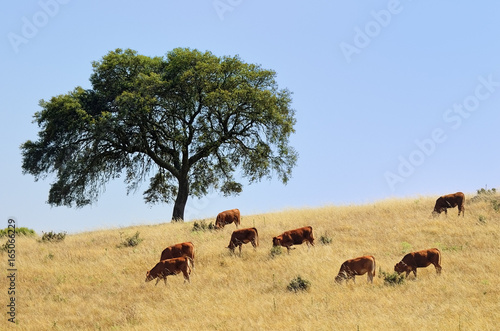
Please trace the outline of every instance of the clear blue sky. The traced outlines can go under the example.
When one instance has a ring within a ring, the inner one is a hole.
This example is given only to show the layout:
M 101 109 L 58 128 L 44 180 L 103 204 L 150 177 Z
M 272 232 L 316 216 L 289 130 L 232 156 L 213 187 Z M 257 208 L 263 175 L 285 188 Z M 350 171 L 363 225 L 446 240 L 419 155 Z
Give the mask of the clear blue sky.
M 38 127 L 32 123 L 32 115 L 39 110 L 38 101 L 68 92 L 77 86 L 90 88 L 91 63 L 115 48 L 130 48 L 149 56 L 161 56 L 178 46 L 210 51 L 218 56 L 239 54 L 242 59 L 276 71 L 279 86 L 292 91 L 297 123 L 291 143 L 301 155 L 289 184 L 285 186 L 276 179 L 245 186 L 242 195 L 226 198 L 216 193 L 200 200 L 188 200 L 186 219 L 214 218 L 219 211 L 237 207 L 245 215 L 293 208 L 366 203 L 388 198 L 427 195 L 436 196 L 457 191 L 472 192 L 481 187 L 499 187 L 500 95 L 500 3 L 463 1 L 303 1 L 224 0 L 160 1 L 122 1 L 28 0 L 5 2 L 0 15 L 0 97 L 1 115 L 0 228 L 6 227 L 8 217 L 15 217 L 18 225 L 41 231 L 60 231 L 75 232 L 140 224 L 153 224 L 170 221 L 172 205 L 144 205 L 141 191 L 127 196 L 125 185 L 119 180 L 108 184 L 97 204 L 80 209 L 49 206 L 46 202 L 52 177 L 36 182 L 32 176 L 22 174 L 20 146 L 24 141 L 37 139 Z

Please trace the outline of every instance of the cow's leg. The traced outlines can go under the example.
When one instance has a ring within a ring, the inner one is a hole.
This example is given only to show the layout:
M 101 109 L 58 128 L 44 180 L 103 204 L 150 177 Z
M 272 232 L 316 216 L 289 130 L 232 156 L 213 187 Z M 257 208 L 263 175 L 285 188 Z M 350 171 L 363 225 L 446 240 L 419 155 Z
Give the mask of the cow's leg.
M 440 275 L 441 273 L 442 267 L 438 264 L 440 263 L 438 263 L 434 264 L 434 265 L 436 269 L 437 274 Z
M 241 257 L 242 251 L 242 245 L 240 242 L 239 247 L 239 254 Z
M 183 272 L 184 280 L 184 284 L 186 281 L 186 279 L 189 284 L 190 282 L 190 280 L 189 275 L 187 269 L 186 269 L 181 272 Z
M 167 285 L 167 277 L 166 276 L 163 278 L 165 286 Z
M 252 245 L 255 250 L 257 246 L 256 247 L 256 242 L 254 238 L 251 242 Z
M 371 271 L 369 270 L 367 273 L 367 282 L 372 283 L 373 283 L 373 275 Z
M 156 282 L 155 285 L 156 286 L 160 280 L 160 278 L 158 277 Z
M 417 277 L 417 268 L 414 268 L 413 271 L 415 278 Z

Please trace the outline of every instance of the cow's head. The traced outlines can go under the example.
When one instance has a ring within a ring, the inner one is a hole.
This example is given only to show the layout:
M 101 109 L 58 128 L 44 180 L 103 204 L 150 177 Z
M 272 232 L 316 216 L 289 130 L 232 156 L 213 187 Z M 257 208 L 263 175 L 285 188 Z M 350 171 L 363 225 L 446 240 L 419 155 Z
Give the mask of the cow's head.
M 340 284 L 343 281 L 347 279 L 347 275 L 346 275 L 345 271 L 341 271 L 335 278 L 335 281 Z
M 281 246 L 282 236 L 276 236 L 278 237 L 273 237 L 273 246 Z
M 398 273 L 399 274 L 409 271 L 410 267 L 405 263 L 402 261 L 401 261 L 394 266 L 394 271 Z
M 148 282 L 153 280 L 155 278 L 151 275 L 150 271 L 147 271 L 146 276 L 145 282 Z
M 223 228 L 225 224 L 223 223 L 225 222 L 218 220 L 220 219 L 216 219 L 215 225 L 215 229 L 219 229 Z
M 226 247 L 229 249 L 234 253 L 235 248 L 236 246 L 233 241 L 234 240 L 230 240 L 230 242 L 228 246 Z

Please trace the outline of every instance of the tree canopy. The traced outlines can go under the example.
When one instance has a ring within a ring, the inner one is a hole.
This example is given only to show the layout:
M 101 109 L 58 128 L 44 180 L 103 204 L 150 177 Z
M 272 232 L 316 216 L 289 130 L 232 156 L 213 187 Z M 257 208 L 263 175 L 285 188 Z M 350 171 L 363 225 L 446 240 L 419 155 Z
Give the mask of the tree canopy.
M 91 89 L 77 87 L 68 93 L 40 101 L 41 110 L 35 113 L 34 118 L 40 130 L 37 141 L 27 140 L 21 147 L 23 158 L 23 172 L 34 176 L 36 181 L 50 174 L 56 174 L 49 192 L 48 203 L 55 206 L 81 207 L 96 202 L 106 182 L 123 176 L 128 192 L 137 190 L 141 183 L 149 179 L 149 186 L 143 193 L 147 203 L 175 203 L 171 220 L 182 220 L 188 196 L 203 197 L 213 188 L 227 195 L 241 193 L 243 185 L 235 179 L 236 172 L 251 183 L 277 175 L 284 184 L 288 181 L 297 160 L 297 153 L 289 144 L 289 137 L 294 131 L 294 111 L 291 107 L 291 92 L 286 89 L 279 89 L 275 79 L 276 73 L 259 65 L 245 63 L 237 56 L 218 57 L 209 52 L 180 48 L 176 48 L 162 57 L 147 57 L 129 49 L 111 51 L 99 61 L 92 62 Z

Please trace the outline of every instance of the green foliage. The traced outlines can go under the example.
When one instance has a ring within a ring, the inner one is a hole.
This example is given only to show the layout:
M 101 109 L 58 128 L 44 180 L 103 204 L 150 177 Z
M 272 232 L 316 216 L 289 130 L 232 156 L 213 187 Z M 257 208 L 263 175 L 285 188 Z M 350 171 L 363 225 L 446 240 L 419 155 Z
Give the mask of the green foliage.
M 16 236 L 20 235 L 29 236 L 35 236 L 36 234 L 34 230 L 25 227 L 21 227 L 17 228 L 16 226 L 15 231 Z M 0 238 L 4 236 L 8 236 L 9 228 L 4 228 L 6 229 L 0 229 Z
M 139 237 L 140 232 L 138 230 L 135 234 L 129 237 L 127 237 L 117 246 L 120 247 L 134 247 L 140 244 L 144 239 L 140 238 Z M 122 237 L 122 234 L 124 233 L 120 233 L 120 237 Z
M 194 221 L 192 231 L 209 231 L 216 230 L 215 226 L 213 222 L 208 223 L 208 225 L 205 221 L 201 220 L 203 221 Z
M 228 195 L 241 193 L 243 185 L 236 181 L 233 174 L 237 169 L 251 183 L 277 175 L 283 183 L 287 182 L 297 161 L 297 153 L 289 144 L 289 137 L 294 132 L 295 112 L 290 106 L 292 101 L 290 90 L 277 88 L 276 72 L 243 62 L 238 56 L 218 57 L 209 52 L 176 47 L 164 57 L 147 57 L 129 49 L 111 51 L 99 61 L 94 62 L 90 90 L 77 87 L 72 91 L 40 102 L 41 111 L 35 113 L 35 121 L 40 128 L 38 141 L 26 141 L 21 147 L 23 159 L 22 166 L 23 172 L 34 176 L 36 181 L 54 173 L 56 179 L 51 185 L 48 201 L 53 206 L 86 206 L 96 201 L 106 182 L 124 175 L 128 192 L 136 190 L 142 182 L 149 180 L 149 186 L 143 194 L 146 203 L 175 203 L 172 220 L 184 219 L 184 207 L 189 197 L 202 197 L 213 189 Z
M 464 245 L 447 245 L 439 243 L 437 243 L 433 246 L 436 247 L 441 251 L 462 251 L 464 247 L 462 246 Z
M 406 254 L 412 251 L 412 245 L 407 242 L 402 242 L 402 254 Z
M 500 200 L 491 200 L 491 204 L 493 209 L 497 212 L 500 212 Z
M 46 233 L 44 232 L 42 232 L 43 234 L 41 238 L 41 241 L 44 242 L 59 242 L 64 240 L 66 236 L 66 232 L 54 233 L 56 232 L 51 231 Z
M 328 236 L 328 235 L 326 232 L 325 234 L 320 236 L 319 241 L 320 243 L 324 245 L 328 245 L 332 243 L 332 238 Z
M 405 278 L 403 274 L 399 274 L 396 272 L 390 273 L 383 271 L 380 267 L 379 272 L 379 277 L 383 278 L 384 280 L 384 284 L 387 285 L 395 286 L 396 285 L 400 285 L 405 283 Z
M 479 215 L 478 220 L 479 224 L 484 224 L 482 225 L 486 224 L 486 217 L 483 215 Z
M 299 275 L 291 281 L 287 287 L 288 290 L 291 291 L 296 292 L 301 291 L 305 291 L 309 289 L 311 285 L 310 281 L 304 279 Z
M 277 256 L 282 254 L 282 250 L 281 246 L 273 246 L 270 251 L 270 255 L 273 259 L 276 255 Z

